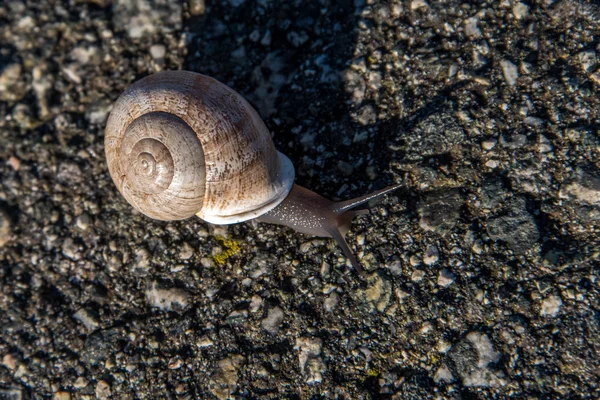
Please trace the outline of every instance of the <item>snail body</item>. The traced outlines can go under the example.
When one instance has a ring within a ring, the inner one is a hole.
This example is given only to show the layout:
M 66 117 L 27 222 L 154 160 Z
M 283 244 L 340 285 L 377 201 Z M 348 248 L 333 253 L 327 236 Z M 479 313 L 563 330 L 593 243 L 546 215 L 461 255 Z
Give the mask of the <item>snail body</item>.
M 187 71 L 169 71 L 151 75 L 136 82 L 120 96 L 109 116 L 105 133 L 105 151 L 110 174 L 120 192 L 135 209 L 152 218 L 162 220 L 180 220 L 196 215 L 207 222 L 215 224 L 231 224 L 256 218 L 260 221 L 289 226 L 301 232 L 317 236 L 334 237 L 357 270 L 362 270 L 343 238 L 353 217 L 366 211 L 351 209 L 397 188 L 397 185 L 354 200 L 342 202 L 332 202 L 307 189 L 294 184 L 294 168 L 289 158 L 276 150 L 268 130 L 257 113 L 245 99 L 227 86 L 210 77 Z

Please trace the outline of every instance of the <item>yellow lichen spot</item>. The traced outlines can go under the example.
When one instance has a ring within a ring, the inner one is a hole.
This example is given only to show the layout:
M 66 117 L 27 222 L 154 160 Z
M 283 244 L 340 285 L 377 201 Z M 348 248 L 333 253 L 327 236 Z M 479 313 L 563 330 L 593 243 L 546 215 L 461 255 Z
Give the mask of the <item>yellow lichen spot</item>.
M 221 266 L 225 264 L 230 257 L 237 254 L 241 251 L 241 247 L 238 241 L 231 239 L 226 238 L 220 235 L 214 237 L 222 244 L 223 248 L 221 253 L 213 256 L 213 258 L 216 264 Z
M 374 367 L 372 367 L 367 370 L 367 375 L 370 377 L 375 377 L 379 376 L 379 372 L 378 368 Z

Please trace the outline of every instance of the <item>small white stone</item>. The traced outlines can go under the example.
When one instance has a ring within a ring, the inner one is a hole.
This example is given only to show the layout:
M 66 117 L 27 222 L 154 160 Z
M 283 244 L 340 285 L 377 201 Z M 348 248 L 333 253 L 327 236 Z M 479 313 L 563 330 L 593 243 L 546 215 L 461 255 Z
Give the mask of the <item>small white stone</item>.
M 83 324 L 86 328 L 89 331 L 93 331 L 99 327 L 99 324 L 95 317 L 88 312 L 88 311 L 84 309 L 79 309 L 73 316 L 73 318 L 77 320 Z
M 512 9 L 513 14 L 516 19 L 521 19 L 529 14 L 529 6 L 521 2 L 519 2 L 514 5 Z
M 433 245 L 429 245 L 423 257 L 423 261 L 426 265 L 430 266 L 436 263 L 439 259 L 439 252 L 437 247 Z
M 546 317 L 555 317 L 559 312 L 563 304 L 562 299 L 556 295 L 552 295 L 547 298 L 543 300 L 540 312 L 540 315 Z
M 339 302 L 339 295 L 337 292 L 333 292 L 325 299 L 324 304 L 324 308 L 326 312 L 330 312 L 334 311 L 337 306 Z
M 480 240 L 476 240 L 471 247 L 471 250 L 476 254 L 482 254 L 483 250 L 483 242 Z
M 184 260 L 188 260 L 189 259 L 193 256 L 194 252 L 194 251 L 193 247 L 186 242 L 182 245 L 182 246 L 179 253 L 179 257 Z
M 280 326 L 284 319 L 284 314 L 283 310 L 279 307 L 275 307 L 270 309 L 266 318 L 263 319 L 261 323 L 261 327 L 267 331 L 272 334 L 277 334 Z
M 552 151 L 553 149 L 552 143 L 543 135 L 540 135 L 539 141 L 538 144 L 538 150 L 542 153 L 547 153 Z
M 189 0 L 189 6 L 190 14 L 194 16 L 204 15 L 206 9 L 205 0 Z
M 417 266 L 421 264 L 421 261 L 418 256 L 414 255 L 412 255 L 409 260 L 411 266 Z
M 214 342 L 207 336 L 201 336 L 203 337 L 199 338 L 195 345 L 199 348 L 205 348 L 210 347 L 214 345 Z
M 318 338 L 313 338 L 301 337 L 296 339 L 294 349 L 298 350 L 299 364 L 300 370 L 303 376 L 305 376 L 305 382 L 309 384 L 314 384 L 322 381 L 322 374 L 326 371 L 326 367 L 321 356 L 322 346 L 322 341 Z
M 437 281 L 438 285 L 443 287 L 447 287 L 453 283 L 455 279 L 455 275 L 450 271 L 446 269 L 444 269 L 439 272 Z
M 17 360 L 10 354 L 6 354 L 2 359 L 2 365 L 3 365 L 9 369 L 11 370 L 15 370 L 17 366 Z
M 432 331 L 433 329 L 433 325 L 431 322 L 427 321 L 421 325 L 420 331 L 419 329 L 420 334 L 425 335 Z
M 101 399 L 108 399 L 111 395 L 111 388 L 109 384 L 105 381 L 101 380 L 97 383 L 95 391 L 96 397 L 96 398 Z
M 76 381 L 73 383 L 73 387 L 80 389 L 86 387 L 89 383 L 89 382 L 86 378 L 82 377 L 78 377 Z
M 189 302 L 189 297 L 188 293 L 181 289 L 158 289 L 156 283 L 153 283 L 149 289 L 145 292 L 147 301 L 149 305 L 166 311 L 172 311 L 178 308 L 186 308 Z
M 260 295 L 255 294 L 250 301 L 250 312 L 254 313 L 258 311 L 262 305 L 263 302 L 262 297 L 258 296 Z
M 427 2 L 423 0 L 412 0 L 410 6 L 411 10 L 416 10 L 423 7 L 423 8 L 427 8 L 428 6 Z
M 471 39 L 475 39 L 480 38 L 482 37 L 482 33 L 478 26 L 479 19 L 475 17 L 472 17 L 465 20 L 464 23 L 465 34 Z
M 503 73 L 503 75 L 508 85 L 515 86 L 518 78 L 518 69 L 516 65 L 508 60 L 504 59 L 500 61 Z
M 166 48 L 164 45 L 160 44 L 155 44 L 157 45 L 152 45 L 150 48 L 150 53 L 153 59 L 158 60 L 163 60 L 166 54 Z
M 76 227 L 83 231 L 87 231 L 89 227 L 91 220 L 89 215 L 85 212 L 84 212 L 79 216 L 78 216 L 76 220 Z
M 422 270 L 414 270 L 411 276 L 411 280 L 414 282 L 418 282 L 422 281 L 425 275 L 425 272 Z
M 485 165 L 486 167 L 494 169 L 494 168 L 498 167 L 498 162 L 495 160 L 490 160 L 485 163 Z
M 497 140 L 495 139 L 489 139 L 491 140 L 487 140 L 481 143 L 481 145 L 484 150 L 488 151 L 492 149 L 496 146 L 497 142 Z
M 442 382 L 451 383 L 454 379 L 454 378 L 449 368 L 444 364 L 437 370 L 437 371 L 434 376 L 434 381 L 437 385 L 438 384 Z

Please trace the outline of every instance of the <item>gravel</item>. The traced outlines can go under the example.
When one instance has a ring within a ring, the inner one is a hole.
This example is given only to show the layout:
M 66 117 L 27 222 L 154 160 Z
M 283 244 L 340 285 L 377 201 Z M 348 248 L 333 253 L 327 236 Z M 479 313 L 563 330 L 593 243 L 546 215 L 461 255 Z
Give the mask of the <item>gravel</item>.
M 67 2 L 4 0 L 0 8 L 0 399 L 259 398 L 599 398 L 600 339 L 598 261 L 600 254 L 600 62 L 600 8 L 588 1 L 367 1 L 233 0 L 229 1 L 89 0 Z M 119 194 L 108 173 L 104 157 L 104 125 L 115 99 L 135 80 L 160 70 L 188 69 L 210 75 L 233 87 L 254 105 L 273 134 L 274 145 L 294 161 L 297 182 L 329 198 L 349 198 L 399 182 L 402 186 L 355 220 L 346 238 L 368 276 L 361 279 L 333 240 L 305 236 L 285 228 L 251 222 L 223 227 L 211 226 L 196 218 L 173 222 L 153 221 L 134 211 Z

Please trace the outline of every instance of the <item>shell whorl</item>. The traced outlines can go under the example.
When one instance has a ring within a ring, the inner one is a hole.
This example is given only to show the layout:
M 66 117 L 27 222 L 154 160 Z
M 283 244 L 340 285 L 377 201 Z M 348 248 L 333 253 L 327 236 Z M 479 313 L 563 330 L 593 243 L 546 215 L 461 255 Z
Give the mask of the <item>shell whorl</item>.
M 185 71 L 170 71 L 151 75 L 137 82 L 123 93 L 116 103 L 107 122 L 105 148 L 110 173 L 120 192 L 136 209 L 153 218 L 165 220 L 182 219 L 195 214 L 209 222 L 219 224 L 236 223 L 256 217 L 272 209 L 285 199 L 293 184 L 294 170 L 289 159 L 275 150 L 268 131 L 254 109 L 237 93 L 225 85 L 207 76 Z

